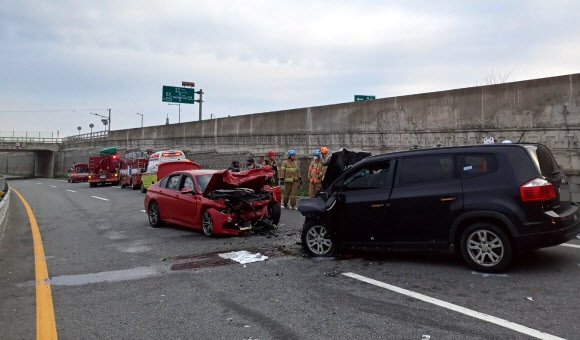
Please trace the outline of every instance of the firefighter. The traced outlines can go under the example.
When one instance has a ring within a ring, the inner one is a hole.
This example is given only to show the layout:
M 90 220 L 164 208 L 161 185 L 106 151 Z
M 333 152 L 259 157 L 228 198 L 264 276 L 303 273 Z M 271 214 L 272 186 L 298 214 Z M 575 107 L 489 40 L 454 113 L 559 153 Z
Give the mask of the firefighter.
M 442 143 L 438 143 L 433 146 L 435 148 L 445 147 L 444 146 Z
M 309 197 L 314 197 L 317 191 L 321 189 L 322 184 L 321 184 L 323 173 L 323 167 L 321 157 L 321 153 L 319 149 L 313 151 L 313 159 L 310 164 L 308 172 L 309 186 Z
M 285 186 L 284 191 L 283 205 L 286 209 L 290 208 L 288 206 L 289 200 L 292 211 L 296 209 L 296 205 L 297 195 L 299 185 L 303 182 L 300 174 L 298 162 L 296 160 L 296 154 L 295 150 L 290 149 L 287 153 L 287 159 L 283 161 L 280 171 L 280 183 Z
M 328 165 L 329 161 L 330 161 L 331 153 L 329 153 L 329 149 L 325 146 L 323 146 L 320 148 L 321 158 L 321 162 L 323 167 L 322 171 L 322 175 L 321 179 L 324 179 Z
M 262 166 L 266 166 L 267 165 L 271 166 L 274 173 L 273 177 L 268 178 L 267 184 L 271 186 L 277 186 L 279 182 L 278 171 L 277 163 L 275 159 L 276 154 L 274 150 L 269 150 L 267 154 L 267 158 L 263 161 Z
M 421 146 L 417 144 L 415 144 L 409 148 L 411 149 L 409 150 L 417 150 L 421 149 Z

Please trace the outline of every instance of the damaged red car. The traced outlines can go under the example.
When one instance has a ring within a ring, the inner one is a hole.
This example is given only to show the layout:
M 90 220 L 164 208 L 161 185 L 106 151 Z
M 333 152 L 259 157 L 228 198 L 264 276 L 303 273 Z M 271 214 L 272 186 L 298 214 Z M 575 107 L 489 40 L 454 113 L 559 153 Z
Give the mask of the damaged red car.
M 270 187 L 265 184 L 267 178 L 273 176 L 273 171 L 268 165 L 262 168 L 233 173 L 227 170 L 190 170 L 174 171 L 148 188 L 144 203 L 151 227 L 159 227 L 166 222 L 200 230 L 207 236 L 212 236 L 216 234 L 225 234 L 236 235 L 243 231 L 252 230 L 263 231 L 274 229 L 279 222 L 281 214 L 280 205 L 273 194 Z

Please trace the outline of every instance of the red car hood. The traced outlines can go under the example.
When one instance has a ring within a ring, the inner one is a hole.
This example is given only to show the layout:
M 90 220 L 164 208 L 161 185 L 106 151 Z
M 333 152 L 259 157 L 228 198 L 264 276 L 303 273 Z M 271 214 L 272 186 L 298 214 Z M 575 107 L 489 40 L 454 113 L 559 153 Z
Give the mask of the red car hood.
M 159 179 L 163 178 L 170 173 L 177 171 L 194 170 L 200 170 L 200 166 L 196 163 L 188 160 L 184 160 L 180 161 L 176 161 L 160 162 L 158 165 L 157 178 Z
M 231 172 L 228 170 L 221 170 L 213 174 L 203 194 L 207 195 L 214 190 L 225 189 L 231 189 L 240 187 L 252 189 L 255 191 L 261 190 L 264 186 L 266 182 L 266 177 L 272 177 L 274 173 L 270 166 L 265 166 L 258 169 L 254 169 L 238 172 Z

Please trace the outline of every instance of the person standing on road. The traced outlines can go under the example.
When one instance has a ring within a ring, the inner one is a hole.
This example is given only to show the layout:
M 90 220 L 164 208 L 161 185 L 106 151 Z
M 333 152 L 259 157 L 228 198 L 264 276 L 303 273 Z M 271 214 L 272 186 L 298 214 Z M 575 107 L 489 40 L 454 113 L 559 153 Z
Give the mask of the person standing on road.
M 299 165 L 295 158 L 296 158 L 296 154 L 295 150 L 290 149 L 287 153 L 287 159 L 283 161 L 281 168 L 280 175 L 280 183 L 285 186 L 284 190 L 284 194 L 283 203 L 284 208 L 288 209 L 288 203 L 290 200 L 290 205 L 292 210 L 296 210 L 296 204 L 298 188 L 299 185 L 302 181 L 299 169 Z
M 310 164 L 308 172 L 309 186 L 309 197 L 314 197 L 317 191 L 321 189 L 322 183 L 321 184 L 323 173 L 323 167 L 321 159 L 321 153 L 318 149 L 313 152 L 313 159 Z
M 239 172 L 241 171 L 239 163 L 239 161 L 235 160 L 233 161 L 232 161 L 231 165 L 228 169 L 229 171 L 234 172 Z
M 329 164 L 331 153 L 330 155 L 329 150 L 326 146 L 322 146 L 320 150 L 321 156 L 322 169 L 322 173 L 321 180 L 323 180 L 326 173 L 326 171 L 328 167 L 328 162 Z
M 246 166 L 248 170 L 254 169 L 258 169 L 262 167 L 260 164 L 256 164 L 253 158 L 248 158 L 247 161 Z
M 274 175 L 273 176 L 268 178 L 267 183 L 268 185 L 273 186 L 277 186 L 279 182 L 277 161 L 276 163 L 275 156 L 276 154 L 274 150 L 269 150 L 267 154 L 267 157 L 262 164 L 262 166 L 267 166 L 265 165 L 271 166 L 274 173 Z

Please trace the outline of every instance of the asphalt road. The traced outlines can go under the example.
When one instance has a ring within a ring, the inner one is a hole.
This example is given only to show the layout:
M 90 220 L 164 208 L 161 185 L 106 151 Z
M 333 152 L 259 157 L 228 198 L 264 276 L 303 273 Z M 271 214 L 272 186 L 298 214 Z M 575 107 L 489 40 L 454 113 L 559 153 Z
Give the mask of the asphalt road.
M 156 229 L 150 228 L 143 207 L 144 194 L 116 187 L 89 188 L 88 184 L 44 179 L 10 180 L 10 185 L 21 193 L 30 205 L 36 217 L 43 240 L 52 293 L 57 332 L 60 339 L 524 339 L 531 337 L 500 324 L 495 324 L 344 275 L 353 273 L 523 326 L 561 338 L 580 339 L 580 248 L 559 246 L 534 252 L 519 260 L 504 275 L 484 275 L 473 272 L 454 255 L 399 252 L 353 252 L 334 259 L 315 260 L 304 256 L 297 243 L 303 218 L 295 211 L 283 210 L 281 225 L 274 235 L 207 238 L 199 232 L 173 226 Z M 33 339 L 36 335 L 35 267 L 30 224 L 22 202 L 13 194 L 6 225 L 0 237 L 0 339 Z M 267 261 L 243 265 L 219 258 L 216 254 L 234 250 L 256 251 L 269 256 Z M 569 242 L 580 246 L 579 239 Z

